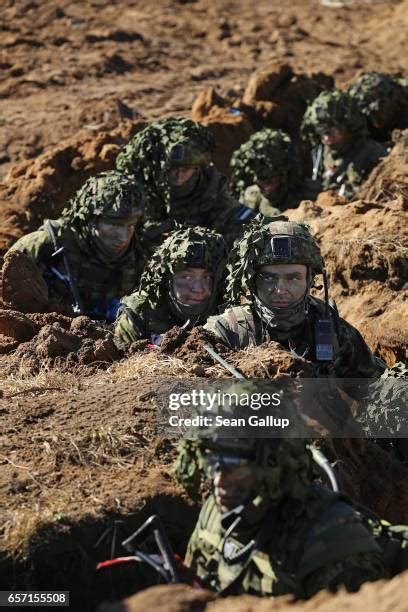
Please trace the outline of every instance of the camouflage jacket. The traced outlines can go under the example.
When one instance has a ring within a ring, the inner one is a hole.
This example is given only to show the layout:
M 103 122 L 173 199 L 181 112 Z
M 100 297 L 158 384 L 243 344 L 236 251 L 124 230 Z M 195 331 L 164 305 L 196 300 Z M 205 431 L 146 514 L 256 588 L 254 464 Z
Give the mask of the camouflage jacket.
M 317 197 L 319 190 L 319 184 L 309 179 L 304 182 L 303 189 L 295 193 L 289 192 L 284 202 L 278 204 L 270 201 L 264 196 L 258 185 L 253 185 L 248 187 L 241 198 L 241 203 L 267 217 L 280 216 L 285 209 L 297 207 L 302 200 L 313 200 Z
M 129 246 L 124 254 L 110 262 L 100 258 L 89 242 L 80 237 L 77 232 L 59 220 L 51 222 L 58 247 L 64 247 L 71 271 L 81 299 L 84 313 L 92 317 L 113 321 L 116 315 L 120 298 L 134 289 L 140 278 L 145 261 L 144 248 L 138 237 L 134 236 Z M 60 302 L 67 313 L 72 313 L 72 296 L 67 283 L 63 278 L 67 275 L 62 255 L 52 256 L 55 250 L 51 236 L 45 226 L 41 226 L 38 230 L 21 238 L 13 245 L 12 249 L 23 251 L 36 263 L 48 286 L 50 296 Z
M 182 320 L 172 312 L 165 299 L 162 302 L 157 308 L 151 308 L 146 301 L 143 291 L 137 291 L 121 300 L 121 307 L 119 311 L 114 330 L 115 340 L 118 346 L 126 345 L 141 339 L 148 339 L 157 344 L 161 343 L 159 337 L 176 325 L 181 326 L 186 323 L 186 319 Z M 196 321 L 191 321 L 190 327 L 197 324 L 202 324 L 206 321 L 197 316 Z
M 185 225 L 208 227 L 223 235 L 230 244 L 240 234 L 243 224 L 255 215 L 254 211 L 238 203 L 228 192 L 226 178 L 222 175 L 213 166 L 209 166 L 204 169 L 194 193 L 186 197 L 171 200 L 169 213 L 166 212 L 166 208 L 158 196 L 151 191 L 147 191 L 147 214 L 145 226 L 145 232 L 148 240 L 156 244 L 161 243 L 165 234 L 175 228 L 175 222 Z
M 381 157 L 388 155 L 389 150 L 385 144 L 379 143 L 373 140 L 363 140 L 353 146 L 351 150 L 342 157 L 334 155 L 332 150 L 328 147 L 324 145 L 322 163 L 320 167 L 320 173 L 319 178 L 321 178 L 323 190 L 333 189 L 346 197 L 350 198 L 354 197 L 360 186 L 367 178 L 370 172 L 379 161 Z
M 381 562 L 381 550 L 368 530 L 361 522 L 359 516 L 341 495 L 333 493 L 323 488 L 311 486 L 308 494 L 304 500 L 286 499 L 274 505 L 254 507 L 250 519 L 243 519 L 227 538 L 225 521 L 212 494 L 208 499 L 202 509 L 196 526 L 189 542 L 185 560 L 186 565 L 201 579 L 203 586 L 228 595 L 247 593 L 259 596 L 273 596 L 291 594 L 298 598 L 309 598 L 321 589 L 332 589 L 344 584 L 349 590 L 357 590 L 362 582 L 386 577 L 386 571 Z M 230 554 L 234 555 L 252 540 L 256 540 L 254 551 L 232 564 Z
M 184 321 L 179 320 L 164 303 L 156 309 L 150 308 L 144 301 L 143 305 L 139 305 L 142 300 L 138 298 L 143 296 L 136 291 L 135 293 L 122 299 L 121 306 L 114 328 L 115 342 L 120 346 L 126 345 L 141 339 L 150 339 L 154 344 L 159 344 L 159 337 L 170 329 L 176 325 L 183 325 Z
M 314 327 L 316 319 L 324 314 L 324 302 L 316 298 L 309 296 L 309 311 L 305 323 L 288 336 L 273 330 L 266 329 L 262 324 L 254 309 L 249 306 L 239 306 L 228 309 L 222 315 L 210 317 L 204 327 L 215 334 L 230 348 L 240 349 L 249 346 L 255 346 L 271 340 L 278 342 L 289 350 L 289 338 L 294 345 L 296 353 L 315 363 L 318 369 L 326 370 L 325 362 L 318 362 L 316 358 Z M 375 378 L 381 375 L 385 368 L 385 364 L 371 352 L 358 330 L 337 315 L 335 311 L 331 308 L 331 314 L 333 322 L 333 361 L 330 365 L 330 369 L 335 376 L 346 378 Z

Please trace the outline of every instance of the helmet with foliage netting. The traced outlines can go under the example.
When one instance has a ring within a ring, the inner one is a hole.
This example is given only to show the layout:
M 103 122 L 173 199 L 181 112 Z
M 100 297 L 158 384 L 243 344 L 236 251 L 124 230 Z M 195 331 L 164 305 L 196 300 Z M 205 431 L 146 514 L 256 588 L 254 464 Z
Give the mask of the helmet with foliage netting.
M 255 276 L 260 266 L 273 264 L 292 263 L 306 265 L 310 271 L 311 279 L 315 274 L 324 273 L 324 263 L 319 246 L 305 224 L 291 222 L 284 218 L 270 222 L 258 215 L 248 228 L 240 242 L 235 246 L 230 255 L 229 273 L 227 281 L 227 302 L 232 305 L 239 303 L 242 297 L 251 302 L 251 296 L 255 291 Z
M 143 302 L 154 308 L 160 304 L 167 289 L 169 280 L 175 273 L 188 267 L 197 268 L 203 268 L 210 271 L 213 275 L 213 292 L 214 300 L 218 299 L 223 292 L 227 257 L 226 245 L 223 237 L 210 229 L 198 227 L 187 227 L 175 230 L 156 250 L 145 269 L 140 282 L 141 293 Z
M 239 198 L 246 188 L 258 182 L 274 176 L 278 176 L 285 181 L 287 189 L 295 189 L 300 181 L 301 175 L 300 171 L 301 163 L 295 147 L 289 135 L 282 131 L 265 128 L 254 134 L 234 152 L 230 162 L 231 170 L 230 187 L 233 194 Z
M 350 96 L 357 101 L 359 108 L 364 115 L 368 116 L 381 110 L 381 106 L 384 101 L 393 103 L 396 108 L 396 113 L 399 106 L 408 105 L 408 94 L 397 79 L 391 75 L 373 71 L 361 74 L 350 86 L 347 91 Z
M 289 491 L 293 497 L 301 496 L 310 483 L 309 476 L 311 464 L 311 456 L 306 447 L 306 440 L 298 435 L 268 439 L 244 436 L 225 436 L 217 425 L 199 429 L 195 438 L 182 440 L 179 445 L 179 451 L 175 467 L 175 474 L 177 479 L 192 497 L 197 497 L 201 483 L 206 478 L 205 467 L 206 457 L 211 454 L 226 455 L 243 458 L 252 463 L 258 476 L 259 493 L 276 500 Z M 290 420 L 292 426 L 299 426 L 298 431 L 304 431 L 304 424 L 294 402 L 285 397 L 285 405 L 267 408 L 274 418 L 288 417 L 288 402 L 291 401 Z M 242 381 L 238 386 L 233 383 L 222 390 L 231 398 L 237 397 L 238 403 L 240 394 L 259 394 L 259 381 Z M 227 410 L 230 417 L 237 416 L 240 406 L 230 400 Z M 224 416 L 226 415 L 225 406 L 222 406 Z
M 215 148 L 215 141 L 210 131 L 205 127 L 189 119 L 183 118 L 168 118 L 153 123 L 135 135 L 119 154 L 116 161 L 116 166 L 120 171 L 136 175 L 141 178 L 145 187 L 159 196 L 168 207 L 170 199 L 170 187 L 168 179 L 168 172 L 171 167 L 178 166 L 204 166 L 210 164 L 212 154 Z
M 320 138 L 321 130 L 330 127 L 336 127 L 350 133 L 355 139 L 365 137 L 367 133 L 367 125 L 365 117 L 360 110 L 356 100 L 347 92 L 335 91 L 322 92 L 309 106 L 306 111 L 303 119 L 301 128 L 303 136 L 316 144 L 320 143 Z
M 62 213 L 62 219 L 67 223 L 74 223 L 81 224 L 95 217 L 103 218 L 107 220 L 117 221 L 131 219 L 140 219 L 144 209 L 144 198 L 142 186 L 133 176 L 128 176 L 116 171 L 109 171 L 90 177 L 76 193 Z

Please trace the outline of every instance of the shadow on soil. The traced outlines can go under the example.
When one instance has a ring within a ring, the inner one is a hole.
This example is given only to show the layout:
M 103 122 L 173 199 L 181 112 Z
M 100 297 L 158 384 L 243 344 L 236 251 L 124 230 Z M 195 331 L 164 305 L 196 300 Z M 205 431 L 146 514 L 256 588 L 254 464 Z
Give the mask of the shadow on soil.
M 1 559 L 0 572 L 0 590 L 61 590 L 70 591 L 70 610 L 85 612 L 92 611 L 103 601 L 112 601 L 120 599 L 159 582 L 158 576 L 143 564 L 127 564 L 96 571 L 97 562 L 117 556 L 129 555 L 121 545 L 121 541 L 130 535 L 152 514 L 159 514 L 174 551 L 183 555 L 190 535 L 198 516 L 198 509 L 191 506 L 184 499 L 163 495 L 145 500 L 143 507 L 125 515 L 119 513 L 110 513 L 101 518 L 86 516 L 78 522 L 65 522 L 43 525 L 30 540 L 27 558 L 23 561 L 10 557 Z M 153 543 L 150 552 L 157 552 Z

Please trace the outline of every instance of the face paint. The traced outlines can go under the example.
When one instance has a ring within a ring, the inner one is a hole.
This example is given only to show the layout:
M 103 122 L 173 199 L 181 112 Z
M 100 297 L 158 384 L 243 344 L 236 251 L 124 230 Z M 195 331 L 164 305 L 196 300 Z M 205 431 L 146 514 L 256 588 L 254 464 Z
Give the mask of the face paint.
M 171 168 L 169 172 L 169 182 L 171 186 L 179 187 L 183 185 L 192 178 L 192 176 L 196 173 L 197 169 L 196 167 L 186 166 L 176 166 Z
M 256 275 L 256 291 L 257 295 L 263 304 L 271 308 L 286 308 L 299 301 L 307 293 L 307 266 L 300 264 L 272 264 L 262 266 Z
M 175 299 L 182 304 L 193 306 L 203 303 L 211 297 L 213 286 L 213 276 L 208 270 L 201 268 L 187 268 L 174 274 L 172 282 L 173 286 L 173 291 Z
M 350 146 L 351 142 L 351 135 L 347 130 L 343 129 L 333 126 L 328 126 L 317 130 L 320 134 L 322 144 L 326 145 L 331 148 L 335 150 L 346 150 Z
M 134 221 L 124 221 L 121 223 L 116 223 L 97 220 L 95 226 L 95 232 L 97 237 L 103 245 L 105 249 L 117 255 L 124 251 L 130 243 L 135 231 L 135 225 Z

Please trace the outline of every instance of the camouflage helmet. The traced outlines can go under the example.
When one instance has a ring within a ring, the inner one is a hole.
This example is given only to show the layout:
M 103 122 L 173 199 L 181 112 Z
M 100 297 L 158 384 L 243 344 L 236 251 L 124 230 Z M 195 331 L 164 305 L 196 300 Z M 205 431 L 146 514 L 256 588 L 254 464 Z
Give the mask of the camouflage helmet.
M 175 165 L 208 165 L 211 161 L 211 156 L 215 146 L 215 141 L 209 130 L 197 123 L 185 118 L 168 118 L 153 123 L 135 135 L 119 154 L 116 161 L 116 166 L 120 171 L 140 176 L 146 188 L 155 192 L 162 200 L 165 205 L 169 206 L 170 194 L 170 188 L 168 180 L 168 170 Z
M 161 302 L 167 290 L 168 280 L 177 272 L 187 267 L 204 268 L 212 272 L 214 287 L 213 295 L 218 298 L 223 291 L 223 284 L 227 259 L 226 245 L 223 236 L 207 228 L 178 226 L 156 250 L 146 267 L 140 282 L 143 294 L 143 301 L 153 308 L 157 307 Z
M 311 456 L 306 446 L 306 440 L 293 430 L 293 434 L 286 437 L 262 438 L 246 436 L 245 431 L 237 437 L 226 434 L 216 425 L 197 429 L 195 438 L 188 433 L 186 438 L 180 442 L 178 455 L 174 470 L 177 479 L 192 497 L 197 497 L 201 483 L 206 477 L 205 469 L 206 457 L 211 454 L 235 456 L 249 460 L 257 471 L 259 488 L 256 494 L 266 496 L 270 499 L 277 499 L 288 492 L 294 497 L 301 497 L 310 484 Z M 305 423 L 301 424 L 301 416 L 295 404 L 289 397 L 285 396 L 285 405 L 267 408 L 274 418 L 288 416 L 288 401 L 291 402 L 290 419 L 291 425 L 299 425 L 298 431 L 305 431 Z M 239 386 L 234 382 L 221 390 L 232 398 L 243 393 L 250 395 L 259 392 L 259 381 L 241 381 Z M 234 405 L 233 398 L 228 408 L 231 416 L 238 416 L 239 403 Z M 244 412 L 248 412 L 247 405 Z
M 227 300 L 229 304 L 237 304 L 241 298 L 246 298 L 249 302 L 255 290 L 255 276 L 260 266 L 272 264 L 293 263 L 306 265 L 310 271 L 310 280 L 315 274 L 324 273 L 324 263 L 319 246 L 308 229 L 307 225 L 288 221 L 286 217 L 270 222 L 258 215 L 249 226 L 240 242 L 235 246 L 230 255 L 229 273 L 227 281 Z
M 62 219 L 68 223 L 74 223 L 81 224 L 88 221 L 92 218 L 98 217 L 113 221 L 132 219 L 139 220 L 144 212 L 144 199 L 143 190 L 139 182 L 134 177 L 125 175 L 113 170 L 90 177 L 77 192 L 68 205 L 62 212 Z
M 316 144 L 320 142 L 320 137 L 319 132 L 322 128 L 335 127 L 346 130 L 355 138 L 365 137 L 367 133 L 367 125 L 366 120 L 359 108 L 356 100 L 349 95 L 348 93 L 334 90 L 335 91 L 322 92 L 312 103 L 307 109 L 304 116 L 301 129 L 303 136 Z
M 391 75 L 373 71 L 361 74 L 348 88 L 347 93 L 356 101 L 361 112 L 368 117 L 375 113 L 381 112 L 381 108 L 384 103 L 391 103 L 395 109 L 395 113 L 398 114 L 398 108 L 408 104 L 408 96 L 399 80 Z
M 295 189 L 300 180 L 300 160 L 296 149 L 289 135 L 281 130 L 265 128 L 254 134 L 234 152 L 230 164 L 231 170 L 230 187 L 232 192 L 236 197 L 240 197 L 244 190 L 261 179 L 277 175 L 285 178 L 291 189 Z

